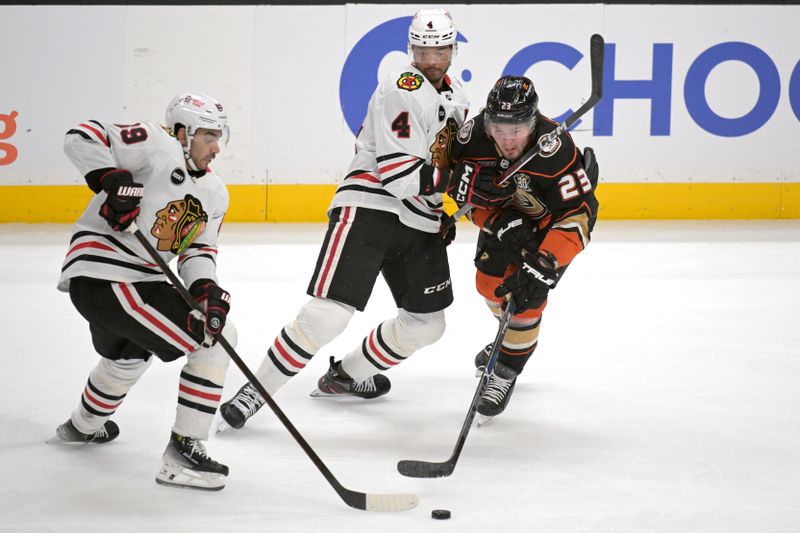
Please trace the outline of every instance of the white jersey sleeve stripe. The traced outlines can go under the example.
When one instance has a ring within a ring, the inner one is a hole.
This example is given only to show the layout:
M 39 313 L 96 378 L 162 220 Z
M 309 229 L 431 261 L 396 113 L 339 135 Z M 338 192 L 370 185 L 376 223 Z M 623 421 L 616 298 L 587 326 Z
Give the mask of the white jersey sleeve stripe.
M 85 123 L 80 123 L 79 127 L 90 132 L 102 143 L 107 147 L 111 147 L 104 131 L 101 133 L 102 128 L 100 127 L 98 130 L 98 126 L 92 126 Z

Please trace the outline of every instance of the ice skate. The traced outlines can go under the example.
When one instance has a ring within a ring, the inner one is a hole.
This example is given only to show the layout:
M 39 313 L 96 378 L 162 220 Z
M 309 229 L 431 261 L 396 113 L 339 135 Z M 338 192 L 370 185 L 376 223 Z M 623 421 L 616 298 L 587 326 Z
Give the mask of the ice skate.
M 223 489 L 229 472 L 228 467 L 215 461 L 208 456 L 204 445 L 201 440 L 195 438 L 182 436 L 172 432 L 169 442 L 162 457 L 162 465 L 156 476 L 156 482 L 162 485 L 212 491 L 217 491 Z
M 391 388 L 391 384 L 388 378 L 381 374 L 376 374 L 358 383 L 344 373 L 340 363 L 335 362 L 333 357 L 330 357 L 330 367 L 327 373 L 318 380 L 318 388 L 311 392 L 311 397 L 357 397 L 367 399 L 372 399 L 387 394 Z
M 477 408 L 478 416 L 478 426 L 481 426 L 504 411 L 513 392 L 517 376 L 517 372 L 513 369 L 503 364 L 498 362 L 480 401 Z
M 217 429 L 218 432 L 223 431 L 229 427 L 236 429 L 242 428 L 248 419 L 254 415 L 265 403 L 254 387 L 249 382 L 242 386 L 234 397 L 220 406 L 220 414 L 224 422 L 219 425 Z
M 476 354 L 474 363 L 476 368 L 475 377 L 481 377 L 488 362 L 493 344 L 491 343 L 487 345 Z
M 107 443 L 117 438 L 119 434 L 119 429 L 116 423 L 108 419 L 101 428 L 93 433 L 87 434 L 80 432 L 74 425 L 70 418 L 67 421 L 57 427 L 56 432 L 56 436 L 46 441 L 49 443 L 55 443 L 84 444 L 93 443 L 102 444 Z

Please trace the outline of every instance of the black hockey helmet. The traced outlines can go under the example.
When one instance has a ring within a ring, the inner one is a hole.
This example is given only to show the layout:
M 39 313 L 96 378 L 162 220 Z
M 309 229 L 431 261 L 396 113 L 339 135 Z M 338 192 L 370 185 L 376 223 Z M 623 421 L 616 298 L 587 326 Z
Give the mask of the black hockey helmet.
M 494 123 L 516 124 L 527 123 L 533 129 L 538 108 L 538 97 L 532 81 L 528 78 L 523 76 L 504 76 L 497 81 L 488 96 L 484 113 L 485 124 Z

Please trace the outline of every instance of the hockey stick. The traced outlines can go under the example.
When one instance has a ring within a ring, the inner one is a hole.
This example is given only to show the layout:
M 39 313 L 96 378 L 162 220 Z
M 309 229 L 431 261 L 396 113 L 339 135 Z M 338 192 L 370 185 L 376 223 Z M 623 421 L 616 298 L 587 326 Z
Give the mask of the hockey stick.
M 414 508 L 418 503 L 418 497 L 412 493 L 380 494 L 372 494 L 355 491 L 345 488 L 332 473 L 283 412 L 225 338 L 221 335 L 216 338 L 232 360 L 258 392 L 329 483 L 344 502 L 351 507 L 362 510 L 383 512 L 408 510 Z M 202 314 L 203 310 L 147 239 L 133 222 L 126 230 L 133 234 L 164 273 L 180 295 L 193 310 Z
M 603 86 L 604 40 L 600 34 L 593 34 L 590 39 L 591 87 L 591 94 L 584 104 L 574 112 L 552 132 L 542 137 L 538 143 L 526 152 L 506 170 L 499 176 L 497 181 L 499 185 L 503 184 L 515 173 L 532 159 L 538 155 L 552 142 L 599 102 L 602 96 Z M 452 215 L 445 220 L 443 228 L 448 229 L 475 207 L 467 203 L 462 206 Z
M 476 414 L 478 405 L 496 365 L 503 339 L 514 314 L 514 301 L 509 300 L 500 318 L 498 330 L 491 352 L 467 413 L 455 446 L 450 458 L 443 462 L 431 462 L 416 460 L 402 460 L 398 462 L 397 467 L 400 474 L 410 477 L 424 478 L 447 477 L 453 472 L 462 450 Z

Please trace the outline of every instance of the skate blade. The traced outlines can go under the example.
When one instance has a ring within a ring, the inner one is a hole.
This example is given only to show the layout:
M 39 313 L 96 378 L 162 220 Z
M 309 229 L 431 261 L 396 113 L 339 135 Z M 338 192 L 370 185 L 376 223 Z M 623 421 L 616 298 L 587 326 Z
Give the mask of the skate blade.
M 216 432 L 217 434 L 225 432 L 229 430 L 234 429 L 223 419 L 221 419 L 218 424 L 216 428 Z
M 486 424 L 495 417 L 491 416 L 487 416 L 479 414 L 477 416 L 477 427 L 481 427 Z
M 157 484 L 171 487 L 210 491 L 218 491 L 224 488 L 226 479 L 225 475 L 206 472 L 199 472 L 173 465 L 164 464 L 157 474 L 155 480 Z
M 315 389 L 309 393 L 309 396 L 313 398 L 324 398 L 333 399 L 337 401 L 357 401 L 361 402 L 366 401 L 371 401 L 378 398 L 364 398 L 353 394 L 343 393 L 327 393 L 322 391 L 318 389 Z
M 50 445 L 63 445 L 71 447 L 78 447 L 85 446 L 90 443 L 86 441 L 66 441 L 61 439 L 58 435 L 54 435 L 45 441 L 45 444 Z
M 358 399 L 362 399 L 350 394 L 345 394 L 327 393 L 318 389 L 313 389 L 309 394 L 310 397 L 315 398 L 323 398 L 346 399 L 351 399 L 355 398 Z

